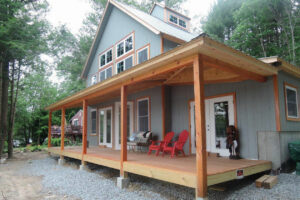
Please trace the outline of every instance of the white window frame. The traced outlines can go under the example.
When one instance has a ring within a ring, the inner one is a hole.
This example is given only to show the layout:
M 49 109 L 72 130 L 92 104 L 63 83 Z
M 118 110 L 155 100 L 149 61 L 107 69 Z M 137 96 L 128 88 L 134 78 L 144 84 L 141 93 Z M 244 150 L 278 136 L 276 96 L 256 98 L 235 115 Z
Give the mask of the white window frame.
M 299 107 L 298 103 L 299 105 L 298 98 L 298 88 L 289 84 L 285 83 L 284 86 L 285 100 L 286 114 L 287 120 L 298 120 L 299 118 Z M 288 104 L 287 89 L 294 91 L 296 94 L 296 108 L 297 110 L 296 109 L 297 116 L 290 116 L 288 110 Z
M 91 76 L 91 86 L 96 84 L 97 82 L 97 75 L 95 74 Z M 94 82 L 93 83 L 93 78 L 96 78 L 94 80 L 96 81 Z
M 134 65 L 134 54 L 130 55 L 121 60 L 120 59 L 117 63 L 116 61 L 115 72 L 115 74 L 119 74 L 118 71 L 118 64 L 123 61 L 124 63 L 124 70 L 122 71 L 126 71 L 125 60 L 131 57 L 132 57 L 132 68 Z
M 91 133 L 89 133 L 93 135 L 97 134 L 97 109 L 92 109 L 90 110 L 91 124 Z M 92 112 L 96 112 L 96 117 L 95 121 L 96 125 L 95 123 L 96 126 L 96 128 L 95 132 L 92 132 L 92 120 L 93 122 L 92 117 Z
M 75 126 L 79 126 L 78 125 L 79 120 L 78 119 L 74 119 L 73 121 L 73 125 Z M 75 125 L 75 122 L 77 122 L 77 125 Z
M 107 79 L 107 70 L 111 68 L 112 69 L 112 73 L 111 78 L 113 75 L 113 66 L 110 66 L 105 69 L 100 71 L 99 72 L 99 82 L 101 82 Z M 100 80 L 101 76 L 101 72 L 105 72 L 105 79 L 104 80 Z
M 151 131 L 151 112 L 150 107 L 151 109 L 150 102 L 150 97 L 147 97 L 143 98 L 137 99 L 136 103 L 137 109 L 136 107 L 137 113 L 136 112 L 137 122 L 137 131 L 140 131 L 139 122 L 139 102 L 142 101 L 147 100 L 148 102 L 148 128 L 149 130 L 147 131 Z
M 139 52 L 144 51 L 142 50 L 148 49 L 147 56 L 147 60 L 151 59 L 150 58 L 150 45 L 149 44 L 144 47 L 138 50 L 137 50 L 136 54 L 137 60 L 137 64 L 140 64 L 139 59 Z
M 103 68 L 109 64 L 111 64 L 113 61 L 113 48 L 112 47 L 110 48 L 99 55 L 99 69 Z M 110 50 L 112 53 L 112 60 L 109 62 L 107 62 L 107 54 Z M 104 54 L 105 56 L 105 64 L 101 66 L 101 58 Z
M 127 36 L 127 37 L 123 39 L 115 45 L 116 54 L 116 58 L 119 58 L 125 55 L 126 55 L 134 50 L 134 35 L 132 32 L 131 34 Z M 125 42 L 128 38 L 132 37 L 132 49 L 126 52 L 126 44 Z M 123 51 L 124 53 L 122 55 L 118 56 L 118 45 L 120 44 L 123 43 Z

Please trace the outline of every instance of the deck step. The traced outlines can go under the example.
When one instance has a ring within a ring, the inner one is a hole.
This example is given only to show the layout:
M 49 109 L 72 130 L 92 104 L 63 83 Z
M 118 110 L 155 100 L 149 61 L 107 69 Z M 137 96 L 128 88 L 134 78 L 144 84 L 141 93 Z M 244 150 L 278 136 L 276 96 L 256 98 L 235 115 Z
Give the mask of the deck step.
M 265 175 L 261 177 L 255 181 L 256 187 L 260 188 L 263 187 L 267 189 L 271 189 L 274 185 L 278 183 L 278 179 L 277 176 L 275 176 Z

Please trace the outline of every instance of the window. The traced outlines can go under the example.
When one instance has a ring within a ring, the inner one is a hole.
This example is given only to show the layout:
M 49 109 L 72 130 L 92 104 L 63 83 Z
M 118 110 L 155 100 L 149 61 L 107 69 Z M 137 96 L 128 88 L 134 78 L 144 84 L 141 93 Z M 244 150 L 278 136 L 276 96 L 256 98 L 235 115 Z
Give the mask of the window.
M 101 68 L 108 64 L 112 62 L 112 49 L 110 49 L 108 50 L 102 54 L 100 56 L 100 68 Z
M 291 119 L 297 119 L 299 118 L 298 105 L 298 99 L 297 88 L 291 85 L 287 84 L 285 84 L 285 89 L 286 111 L 287 119 L 293 120 Z
M 78 126 L 78 119 L 74 119 L 73 121 L 73 125 L 76 126 Z
M 133 50 L 133 34 L 132 34 L 117 44 L 116 49 L 117 47 L 117 58 L 123 55 L 124 55 L 132 50 Z
M 123 60 L 119 61 L 117 64 L 116 68 L 116 72 L 117 74 L 130 68 L 133 66 L 133 55 L 132 55 L 128 57 Z
M 96 84 L 97 80 L 96 75 L 93 75 L 91 78 L 91 85 L 92 85 Z
M 149 59 L 149 45 L 145 47 L 140 50 L 137 51 L 137 63 L 139 64 Z
M 137 102 L 137 111 L 138 131 L 149 131 L 150 129 L 150 119 L 149 98 L 147 97 L 148 98 L 139 99 Z
M 92 122 L 91 127 L 91 132 L 92 134 L 96 134 L 96 110 L 92 110 L 91 113 L 91 124 Z
M 186 22 L 183 20 L 179 19 L 179 25 L 182 27 L 186 28 Z
M 112 75 L 112 67 L 109 67 L 105 69 L 104 70 L 99 72 L 99 80 L 100 82 L 105 80 L 111 77 Z
M 177 17 L 176 17 L 172 15 L 170 15 L 170 21 L 176 24 L 178 23 L 177 20 L 178 20 Z

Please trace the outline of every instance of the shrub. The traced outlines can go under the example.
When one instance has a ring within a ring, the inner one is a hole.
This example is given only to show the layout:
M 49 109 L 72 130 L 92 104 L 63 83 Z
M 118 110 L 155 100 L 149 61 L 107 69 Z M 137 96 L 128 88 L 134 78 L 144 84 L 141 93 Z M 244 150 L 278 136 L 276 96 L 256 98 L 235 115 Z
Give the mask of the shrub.
M 55 147 L 56 146 L 60 146 L 61 144 L 61 138 L 51 138 L 51 146 Z M 71 141 L 69 139 L 65 138 L 64 141 L 65 146 L 70 145 L 71 143 Z M 47 137 L 43 143 L 43 145 L 48 145 L 48 139 Z

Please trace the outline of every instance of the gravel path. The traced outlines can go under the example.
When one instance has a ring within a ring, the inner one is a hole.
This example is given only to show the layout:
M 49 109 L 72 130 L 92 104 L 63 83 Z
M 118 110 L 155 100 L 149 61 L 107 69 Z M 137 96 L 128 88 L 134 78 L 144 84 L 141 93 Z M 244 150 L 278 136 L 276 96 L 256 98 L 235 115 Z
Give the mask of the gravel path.
M 120 173 L 117 170 L 91 165 L 91 171 L 79 171 L 76 162 L 67 162 L 67 166 L 59 166 L 54 158 L 44 158 L 46 159 L 35 160 L 28 162 L 27 166 L 19 172 L 35 176 L 43 176 L 43 187 L 53 192 L 60 194 L 79 198 L 85 200 L 111 199 L 126 200 L 153 199 L 160 200 L 169 199 L 167 200 L 184 199 L 194 199 L 194 189 L 189 188 L 130 174 L 130 185 L 128 189 L 120 189 L 116 187 L 116 179 Z M 300 199 L 300 176 L 289 174 L 281 174 L 279 177 L 279 183 L 269 190 L 255 187 L 253 180 L 247 179 L 231 182 L 226 185 L 227 190 L 223 192 L 209 190 L 208 195 L 209 199 L 262 199 L 266 200 L 270 199 Z

